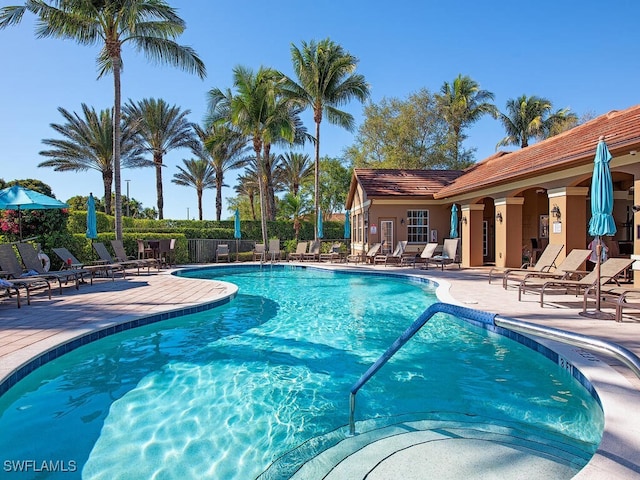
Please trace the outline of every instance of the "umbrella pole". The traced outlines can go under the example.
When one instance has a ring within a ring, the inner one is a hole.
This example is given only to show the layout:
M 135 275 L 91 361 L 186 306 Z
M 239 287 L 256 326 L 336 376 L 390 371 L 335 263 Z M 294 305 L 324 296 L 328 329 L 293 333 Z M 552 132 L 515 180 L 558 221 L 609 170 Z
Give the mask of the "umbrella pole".
M 236 262 L 239 262 L 239 241 L 236 237 Z
M 595 319 L 611 320 L 616 319 L 614 315 L 600 310 L 601 306 L 601 274 L 602 252 L 602 245 L 601 236 L 597 237 L 598 242 L 596 245 L 596 286 L 595 290 L 596 294 L 596 307 L 594 311 L 589 312 L 585 311 L 579 312 L 579 315 L 590 318 Z

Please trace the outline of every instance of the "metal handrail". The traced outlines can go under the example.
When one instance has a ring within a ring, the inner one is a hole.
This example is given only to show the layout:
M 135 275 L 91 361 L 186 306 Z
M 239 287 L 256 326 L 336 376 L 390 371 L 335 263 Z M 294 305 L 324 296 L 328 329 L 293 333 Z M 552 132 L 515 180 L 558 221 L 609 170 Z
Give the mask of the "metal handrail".
M 349 435 L 355 435 L 355 402 L 356 394 L 387 361 L 430 320 L 435 313 L 444 313 L 454 315 L 460 318 L 500 327 L 519 333 L 528 334 L 591 350 L 600 353 L 610 354 L 622 361 L 640 378 L 640 359 L 631 351 L 617 344 L 574 333 L 508 318 L 498 318 L 497 314 L 483 312 L 465 307 L 442 303 L 435 303 L 428 307 L 394 342 L 381 356 L 359 379 L 351 388 L 350 392 Z

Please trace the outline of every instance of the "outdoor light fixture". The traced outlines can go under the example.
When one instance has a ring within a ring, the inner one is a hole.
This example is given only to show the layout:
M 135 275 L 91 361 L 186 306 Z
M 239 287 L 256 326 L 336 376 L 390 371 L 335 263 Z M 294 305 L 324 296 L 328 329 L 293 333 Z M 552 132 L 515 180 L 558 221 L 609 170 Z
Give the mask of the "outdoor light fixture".
M 463 224 L 467 224 L 467 217 L 465 216 L 462 217 L 462 222 Z
M 503 217 L 501 212 L 499 212 L 496 214 L 496 218 L 501 224 L 503 221 Z
M 628 153 L 633 156 L 636 155 L 637 151 L 636 150 L 632 150 Z
M 640 205 L 633 205 L 632 208 L 633 212 L 639 212 L 640 210 Z
M 405 221 L 403 217 L 400 222 L 402 226 L 403 225 L 405 224 Z
M 556 219 L 559 219 L 561 216 L 561 212 L 558 206 L 559 205 L 554 205 L 550 212 Z

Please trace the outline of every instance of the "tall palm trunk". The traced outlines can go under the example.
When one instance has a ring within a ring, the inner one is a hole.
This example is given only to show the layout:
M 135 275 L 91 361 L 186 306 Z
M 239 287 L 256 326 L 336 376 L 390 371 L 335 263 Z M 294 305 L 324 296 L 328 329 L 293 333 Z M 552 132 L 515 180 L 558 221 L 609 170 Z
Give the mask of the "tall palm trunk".
M 107 215 L 111 215 L 111 189 L 113 182 L 113 172 L 104 172 L 103 175 L 104 199 L 105 199 L 105 212 Z
M 156 181 L 157 199 L 158 215 L 158 219 L 163 220 L 163 203 L 164 205 L 163 197 L 162 174 L 162 158 L 161 154 L 154 152 L 154 161 L 156 172 Z
M 114 99 L 113 130 L 113 167 L 115 187 L 115 232 L 116 240 L 122 240 L 123 236 L 122 213 L 121 182 L 121 176 L 120 159 L 121 155 L 120 148 L 121 128 L 120 130 L 121 120 L 121 61 L 119 52 L 117 56 L 112 56 L 114 84 Z M 105 199 L 111 197 L 111 190 L 109 185 L 109 192 Z
M 202 202 L 203 190 L 200 188 L 197 189 L 198 208 L 199 216 L 199 220 L 202 221 L 203 219 L 203 213 Z
M 315 160 L 314 173 L 315 177 L 314 181 L 315 195 L 315 211 L 314 234 L 314 239 L 318 241 L 318 224 L 317 219 L 320 214 L 320 192 L 319 188 L 320 183 L 319 181 L 320 169 L 319 165 L 320 157 L 320 122 L 318 119 L 316 122 L 316 133 L 315 156 Z
M 256 163 L 258 180 L 260 199 L 261 221 L 262 237 L 265 248 L 268 244 L 267 225 L 266 198 L 266 188 L 263 175 L 263 163 L 261 157 L 262 143 L 259 139 L 254 139 L 254 149 L 256 156 Z
M 270 144 L 265 144 L 263 148 L 264 152 L 264 168 L 266 183 L 267 205 L 267 210 L 268 220 L 274 221 L 276 216 L 275 197 L 275 189 L 273 184 L 272 169 L 270 153 Z
M 255 207 L 255 197 L 253 193 L 250 193 L 249 196 L 250 206 L 252 215 L 252 219 L 255 221 L 257 219 Z
M 217 171 L 216 176 L 216 220 L 219 221 L 221 220 L 222 206 L 222 196 L 223 178 L 221 173 Z

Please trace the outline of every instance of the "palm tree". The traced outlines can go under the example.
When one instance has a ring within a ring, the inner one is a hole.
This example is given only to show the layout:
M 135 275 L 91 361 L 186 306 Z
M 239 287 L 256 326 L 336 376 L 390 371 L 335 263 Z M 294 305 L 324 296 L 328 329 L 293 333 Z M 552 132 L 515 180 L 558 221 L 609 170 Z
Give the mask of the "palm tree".
M 507 136 L 500 141 L 496 147 L 511 145 L 518 145 L 522 148 L 527 147 L 531 138 L 544 138 L 545 131 L 551 131 L 550 125 L 559 119 L 549 122 L 549 116 L 553 106 L 549 100 L 541 97 L 533 96 L 529 97 L 523 95 L 518 98 L 508 100 L 506 105 L 507 113 L 501 113 L 497 116 L 506 130 Z M 563 112 L 562 116 L 566 116 L 567 112 Z
M 278 176 L 285 189 L 294 196 L 298 195 L 300 186 L 312 178 L 314 171 L 314 165 L 309 155 L 295 152 L 289 152 L 279 156 Z
M 313 40 L 309 43 L 303 42 L 301 50 L 293 44 L 291 48 L 293 66 L 298 83 L 286 76 L 283 89 L 303 107 L 312 109 L 315 126 L 315 202 L 314 211 L 317 218 L 320 211 L 319 169 L 320 165 L 320 125 L 325 114 L 330 124 L 335 124 L 352 131 L 354 127 L 354 119 L 352 115 L 337 108 L 348 103 L 353 98 L 363 102 L 369 97 L 369 88 L 363 76 L 354 73 L 358 62 L 357 58 L 351 55 L 328 38 L 317 43 Z M 317 240 L 317 225 L 314 233 Z
M 266 245 L 268 241 L 267 230 L 266 189 L 264 178 L 264 171 L 263 148 L 265 144 L 271 144 L 275 139 L 275 131 L 282 138 L 292 142 L 295 137 L 296 119 L 291 117 L 291 108 L 289 103 L 279 95 L 278 87 L 276 81 L 280 76 L 276 71 L 262 67 L 255 73 L 250 69 L 243 67 L 236 67 L 233 71 L 234 85 L 238 92 L 234 96 L 229 90 L 225 92 L 216 88 L 212 89 L 209 94 L 210 124 L 229 121 L 242 133 L 249 138 L 252 144 L 255 155 L 260 196 L 262 237 Z
M 295 234 L 295 240 L 299 240 L 299 234 L 301 226 L 301 219 L 311 212 L 310 203 L 306 197 L 287 192 L 280 203 L 280 213 L 281 217 L 289 220 L 293 220 L 293 226 Z
M 238 176 L 237 183 L 234 187 L 234 189 L 239 196 L 243 196 L 247 198 L 249 202 L 251 213 L 251 217 L 254 222 L 257 218 L 255 207 L 255 197 L 256 193 L 259 193 L 258 179 L 255 171 L 251 169 L 247 169 L 245 174 Z
M 452 83 L 445 82 L 441 88 L 441 93 L 435 95 L 439 111 L 449 127 L 451 137 L 451 145 L 453 152 L 453 165 L 460 165 L 460 152 L 463 140 L 467 137 L 462 133 L 463 129 L 478 121 L 484 114 L 490 114 L 495 118 L 498 112 L 494 104 L 490 103 L 494 98 L 494 94 L 486 90 L 481 90 L 478 83 L 473 80 L 468 76 L 463 76 L 459 74 Z
M 124 106 L 123 113 L 130 125 L 136 125 L 136 135 L 141 145 L 152 155 L 156 173 L 156 183 L 158 218 L 163 219 L 163 209 L 164 203 L 162 177 L 163 158 L 165 154 L 171 150 L 182 147 L 193 149 L 198 147 L 192 124 L 188 121 L 187 116 L 190 112 L 189 110 L 182 111 L 176 106 L 170 106 L 162 99 L 152 99 L 141 100 L 136 104 L 131 101 Z
M 198 75 L 203 79 L 206 74 L 205 66 L 192 48 L 176 44 L 175 39 L 185 31 L 185 23 L 164 0 L 52 0 L 48 3 L 43 0 L 27 0 L 24 6 L 10 6 L 0 9 L 0 29 L 20 23 L 25 12 L 30 11 L 38 17 L 39 23 L 36 35 L 41 38 L 51 37 L 74 40 L 83 45 L 101 43 L 103 47 L 98 55 L 99 79 L 109 72 L 113 73 L 114 86 L 113 135 L 113 152 L 115 191 L 115 228 L 116 239 L 122 239 L 121 162 L 120 143 L 122 46 L 131 42 L 136 49 L 155 61 L 171 64 Z
M 77 172 L 92 169 L 101 172 L 103 181 L 104 191 L 105 213 L 111 215 L 111 189 L 113 181 L 113 124 L 111 109 L 98 112 L 82 103 L 83 118 L 76 113 L 71 113 L 59 106 L 58 110 L 66 120 L 65 124 L 51 124 L 52 128 L 65 139 L 44 139 L 43 143 L 53 148 L 39 152 L 42 156 L 50 158 L 40 163 L 38 167 L 50 167 L 57 171 L 70 171 Z M 143 152 L 133 140 L 132 131 L 125 122 L 121 130 L 121 162 L 123 168 L 133 168 L 149 166 L 153 164 L 141 156 Z
M 196 189 L 198 202 L 199 220 L 203 220 L 202 197 L 204 189 L 210 189 L 216 187 L 215 171 L 211 163 L 204 159 L 200 158 L 196 159 L 183 160 L 185 168 L 178 166 L 179 173 L 174 174 L 173 183 L 182 186 L 192 187 Z
M 208 130 L 195 126 L 194 128 L 204 147 L 200 154 L 204 158 L 211 164 L 215 173 L 216 189 L 216 220 L 220 222 L 222 211 L 222 189 L 224 185 L 224 176 L 227 171 L 244 167 L 248 161 L 245 155 L 247 150 L 247 138 L 236 130 L 225 124 L 213 124 Z

